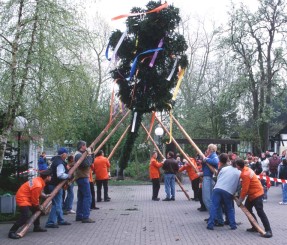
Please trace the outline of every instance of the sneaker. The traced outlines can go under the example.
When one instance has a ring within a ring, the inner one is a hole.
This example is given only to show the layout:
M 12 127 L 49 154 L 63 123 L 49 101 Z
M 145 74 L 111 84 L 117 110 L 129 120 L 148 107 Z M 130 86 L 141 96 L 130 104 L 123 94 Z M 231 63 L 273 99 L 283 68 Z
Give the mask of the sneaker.
M 214 226 L 219 227 L 223 227 L 224 225 L 224 224 L 217 222 L 215 222 Z
M 207 229 L 210 230 L 214 230 L 214 228 L 209 226 L 207 226 Z
M 253 227 L 251 228 L 246 229 L 247 232 L 257 232 L 257 230 Z
M 20 236 L 14 232 L 9 232 L 8 237 L 12 239 L 19 239 L 22 237 Z
M 271 238 L 273 236 L 271 231 L 265 231 L 267 232 L 263 235 L 261 235 L 265 238 Z
M 267 199 L 263 199 L 263 202 L 267 202 Z
M 34 227 L 33 232 L 47 232 L 47 229 L 41 228 L 43 227 L 37 226 L 39 227 Z
M 77 213 L 73 210 L 69 210 L 68 212 L 67 210 L 68 214 L 75 214 Z
M 88 219 L 84 219 L 83 218 L 82 223 L 95 223 L 95 221 L 89 218 Z
M 171 199 L 171 201 L 175 201 L 175 197 L 171 197 L 170 201 Z
M 89 209 L 91 210 L 98 210 L 100 208 L 96 207 L 92 207 L 92 208 Z
M 279 205 L 287 205 L 287 202 L 279 202 Z
M 56 224 L 46 224 L 46 226 L 44 227 L 49 228 L 58 228 L 60 227 Z

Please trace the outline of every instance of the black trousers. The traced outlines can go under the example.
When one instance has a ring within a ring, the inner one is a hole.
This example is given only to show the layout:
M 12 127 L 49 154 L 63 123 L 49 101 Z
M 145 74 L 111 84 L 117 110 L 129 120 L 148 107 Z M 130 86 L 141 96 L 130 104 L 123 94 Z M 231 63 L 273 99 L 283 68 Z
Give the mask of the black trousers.
M 11 228 L 9 232 L 15 232 L 29 220 L 30 212 L 31 211 L 33 215 L 37 210 L 35 207 L 31 206 L 21 206 L 23 207 L 19 207 L 20 212 L 20 216 L 19 218 L 14 224 Z M 38 216 L 38 217 L 34 222 L 34 227 L 39 227 L 40 225 L 40 216 Z
M 198 178 L 194 180 L 192 180 L 191 185 L 192 183 L 192 188 L 194 192 L 194 199 L 198 199 L 199 197 L 199 183 L 200 179 Z
M 90 208 L 92 209 L 96 207 L 95 198 L 95 192 L 94 183 L 93 182 L 89 182 L 90 184 L 91 195 L 92 199 L 91 206 Z
M 104 180 L 96 180 L 97 190 L 97 201 L 101 201 L 101 193 L 102 187 L 103 185 L 104 193 L 104 200 L 107 200 L 108 198 L 108 179 Z
M 152 198 L 157 198 L 158 196 L 159 191 L 160 187 L 160 180 L 159 178 L 156 178 L 152 179 L 152 189 L 153 187 L 152 191 L 153 189 L 152 194 Z
M 271 231 L 271 229 L 269 221 L 263 209 L 263 195 L 259 197 L 258 197 L 255 199 L 251 201 L 250 201 L 247 199 L 245 203 L 245 206 L 255 219 L 257 222 L 257 220 L 252 210 L 253 208 L 254 207 L 255 207 L 257 214 L 260 218 L 263 225 L 265 229 L 265 231 Z

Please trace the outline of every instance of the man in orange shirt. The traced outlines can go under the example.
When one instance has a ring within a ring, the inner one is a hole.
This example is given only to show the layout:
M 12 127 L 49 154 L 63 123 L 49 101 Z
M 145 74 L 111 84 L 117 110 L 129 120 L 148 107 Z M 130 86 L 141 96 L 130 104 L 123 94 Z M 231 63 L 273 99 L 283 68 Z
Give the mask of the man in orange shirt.
M 154 151 L 152 154 L 151 161 L 150 159 L 149 172 L 150 178 L 152 181 L 152 185 L 153 189 L 152 194 L 152 200 L 155 201 L 159 201 L 158 195 L 160 187 L 160 173 L 159 169 L 163 166 L 163 163 L 159 163 L 157 160 L 158 153 L 156 152 L 158 151 Z
M 179 170 L 179 172 L 186 170 L 191 181 L 192 188 L 194 192 L 194 196 L 193 200 L 195 201 L 199 201 L 199 176 L 196 172 L 195 170 L 185 158 L 183 161 L 185 163 Z M 193 164 L 193 165 L 198 171 L 196 161 L 194 158 L 190 158 L 190 160 Z
M 254 206 L 257 212 L 257 213 L 261 220 L 266 232 L 262 237 L 268 238 L 272 237 L 272 233 L 269 221 L 263 209 L 263 199 L 264 193 L 262 185 L 253 170 L 245 166 L 245 162 L 241 159 L 237 159 L 235 163 L 237 168 L 241 173 L 240 177 L 242 181 L 242 187 L 240 197 L 237 202 L 237 205 L 240 206 L 245 198 L 247 196 L 248 196 L 245 203 L 245 206 L 252 215 L 256 221 L 257 220 L 252 210 Z M 249 232 L 257 232 L 256 227 L 250 228 L 246 230 Z
M 9 231 L 8 237 L 12 239 L 17 239 L 21 238 L 17 233 L 16 235 L 17 230 L 27 222 L 29 218 L 29 209 L 33 214 L 37 211 L 42 209 L 39 203 L 39 199 L 41 195 L 46 198 L 50 195 L 41 194 L 47 182 L 51 180 L 52 171 L 49 169 L 40 172 L 40 176 L 28 181 L 22 185 L 19 189 L 16 194 L 16 202 L 19 207 L 21 213 L 20 217 L 11 228 Z M 40 215 L 34 222 L 34 227 L 33 232 L 46 232 L 47 230 L 40 227 Z
M 110 201 L 110 197 L 108 195 L 108 183 L 109 177 L 108 170 L 110 167 L 110 163 L 108 159 L 109 158 L 104 157 L 104 153 L 101 149 L 96 155 L 93 165 L 93 169 L 96 176 L 97 194 L 97 202 L 101 202 L 102 201 L 101 196 L 101 190 L 103 185 L 104 191 L 104 200 L 105 202 L 109 202 Z

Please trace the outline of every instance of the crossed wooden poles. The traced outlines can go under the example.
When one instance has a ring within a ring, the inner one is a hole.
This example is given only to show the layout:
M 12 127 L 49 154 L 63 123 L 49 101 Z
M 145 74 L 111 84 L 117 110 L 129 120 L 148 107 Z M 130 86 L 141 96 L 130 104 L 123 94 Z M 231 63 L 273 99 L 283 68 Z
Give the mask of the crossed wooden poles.
M 64 180 L 58 184 L 47 199 L 41 204 L 45 212 L 51 208 L 52 200 L 59 191 L 69 180 Z M 183 150 L 173 137 L 172 137 L 167 129 L 159 119 L 156 115 L 155 118 L 159 123 L 166 133 L 171 139 L 181 153 L 195 171 L 198 172 L 197 168 L 195 167 L 190 159 Z M 116 125 L 96 149 L 93 154 L 96 154 L 110 138 L 114 133 L 120 126 L 127 117 L 131 111 L 128 111 Z M 204 156 L 202 152 L 193 141 L 186 132 L 173 115 L 171 115 L 172 119 L 189 142 L 195 149 L 199 155 Z M 240 207 L 254 227 L 256 228 L 258 232 L 264 235 L 265 231 L 259 226 L 257 222 L 247 209 L 241 203 Z M 29 220 L 22 228 L 18 234 L 21 238 L 25 235 L 29 228 L 41 213 L 41 211 L 38 211 L 33 214 Z M 104 129 L 92 143 L 89 147 L 92 148 L 99 142 L 108 131 L 110 126 L 114 123 L 115 119 L 119 116 L 119 112 L 112 120 Z M 130 128 L 130 124 L 124 132 L 108 157 L 110 160 L 127 133 Z M 88 152 L 84 152 L 81 157 L 69 171 L 69 174 L 73 174 L 75 171 L 86 157 Z M 142 127 L 147 134 L 149 139 L 153 144 L 162 158 L 164 157 L 154 140 L 153 140 L 145 126 L 141 123 Z M 190 200 L 188 193 L 184 189 L 180 181 L 176 176 L 176 181 L 184 193 L 188 200 Z M 236 200 L 236 196 L 234 199 Z

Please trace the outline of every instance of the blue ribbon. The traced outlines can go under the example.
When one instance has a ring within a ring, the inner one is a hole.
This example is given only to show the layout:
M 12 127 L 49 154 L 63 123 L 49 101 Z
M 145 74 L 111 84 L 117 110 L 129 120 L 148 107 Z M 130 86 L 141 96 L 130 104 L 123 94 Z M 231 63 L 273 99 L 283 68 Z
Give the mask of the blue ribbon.
M 106 49 L 105 54 L 107 60 L 110 61 L 111 61 L 111 58 L 108 58 L 109 49 L 110 45 L 110 42 L 109 42 Z
M 162 48 L 157 48 L 155 49 L 151 49 L 141 53 L 137 55 L 133 62 L 128 80 L 132 80 L 131 79 L 133 76 L 136 70 L 137 61 L 139 56 L 141 55 L 150 53 L 160 51 L 164 49 Z

